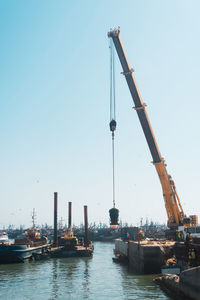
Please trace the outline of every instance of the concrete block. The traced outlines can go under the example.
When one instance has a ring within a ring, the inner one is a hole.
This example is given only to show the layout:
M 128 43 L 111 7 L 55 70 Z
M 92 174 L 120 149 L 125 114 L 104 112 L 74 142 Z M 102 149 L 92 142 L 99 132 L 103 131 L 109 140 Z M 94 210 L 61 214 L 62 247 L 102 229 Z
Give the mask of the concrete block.
M 146 240 L 139 242 L 135 241 L 131 241 L 127 242 L 120 239 L 116 239 L 115 242 L 115 253 L 119 253 L 122 256 L 128 257 L 129 265 L 136 273 L 152 274 L 161 273 L 161 267 L 164 263 L 164 260 L 166 252 L 174 243 L 159 242 L 153 241 L 146 241 Z
M 183 271 L 180 276 L 180 287 L 183 292 L 193 299 L 200 299 L 200 267 L 196 267 L 194 268 L 193 268 Z
M 115 253 L 118 253 L 122 256 L 128 257 L 128 242 L 123 241 L 120 239 L 116 239 L 115 242 Z

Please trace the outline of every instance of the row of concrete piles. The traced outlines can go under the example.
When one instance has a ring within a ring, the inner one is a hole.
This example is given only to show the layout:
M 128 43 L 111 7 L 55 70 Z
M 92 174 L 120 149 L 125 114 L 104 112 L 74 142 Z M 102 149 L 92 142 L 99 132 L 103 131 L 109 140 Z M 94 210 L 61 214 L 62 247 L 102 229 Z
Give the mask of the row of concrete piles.
M 53 243 L 54 247 L 58 247 L 58 230 L 57 226 L 58 222 L 57 223 L 57 218 L 58 212 L 57 214 L 58 202 L 58 193 L 56 192 L 54 192 L 54 241 Z M 84 207 L 84 218 L 85 236 L 85 240 L 86 244 L 89 240 L 88 237 L 88 210 L 86 204 Z M 72 225 L 72 202 L 68 202 L 68 227 L 69 229 Z

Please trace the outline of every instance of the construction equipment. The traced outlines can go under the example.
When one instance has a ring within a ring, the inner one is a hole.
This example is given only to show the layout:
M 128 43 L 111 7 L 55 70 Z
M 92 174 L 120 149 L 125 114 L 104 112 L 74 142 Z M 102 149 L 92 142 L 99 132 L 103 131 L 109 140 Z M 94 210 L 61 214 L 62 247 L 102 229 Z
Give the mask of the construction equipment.
M 117 124 L 116 122 L 116 118 L 115 95 L 115 71 L 114 50 L 114 46 L 112 40 L 110 40 L 110 122 L 109 124 L 110 130 L 112 134 L 112 176 L 113 182 L 112 186 L 113 194 L 113 206 L 114 207 L 109 210 L 110 221 L 110 225 L 114 226 L 118 225 L 119 210 L 115 207 L 115 156 L 114 137 L 114 133 L 116 129 Z
M 146 111 L 145 104 L 143 101 L 139 92 L 133 72 L 134 72 L 129 63 L 127 57 L 120 35 L 120 28 L 108 31 L 108 37 L 112 39 L 114 44 L 120 61 L 123 69 L 122 73 L 125 77 L 135 106 L 134 108 L 136 111 L 144 133 L 145 137 L 153 159 L 153 163 L 155 167 L 159 177 L 161 183 L 165 205 L 166 210 L 168 219 L 168 227 L 171 229 L 178 229 L 179 226 L 194 226 L 193 219 L 194 221 L 195 217 L 191 218 L 185 215 L 179 198 L 176 189 L 174 182 L 170 176 L 167 171 L 165 162 L 160 153 L 153 131 Z

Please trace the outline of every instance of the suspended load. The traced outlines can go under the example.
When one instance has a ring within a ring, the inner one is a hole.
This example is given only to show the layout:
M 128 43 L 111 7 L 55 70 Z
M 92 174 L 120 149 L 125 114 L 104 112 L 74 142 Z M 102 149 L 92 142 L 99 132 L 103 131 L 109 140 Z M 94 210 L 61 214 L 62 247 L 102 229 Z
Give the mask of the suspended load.
M 116 124 L 117 124 L 115 120 L 113 119 L 112 119 L 109 124 L 110 126 L 110 131 L 113 132 L 116 130 Z
M 110 225 L 118 225 L 119 210 L 113 207 L 113 209 L 112 207 L 109 211 L 110 219 Z

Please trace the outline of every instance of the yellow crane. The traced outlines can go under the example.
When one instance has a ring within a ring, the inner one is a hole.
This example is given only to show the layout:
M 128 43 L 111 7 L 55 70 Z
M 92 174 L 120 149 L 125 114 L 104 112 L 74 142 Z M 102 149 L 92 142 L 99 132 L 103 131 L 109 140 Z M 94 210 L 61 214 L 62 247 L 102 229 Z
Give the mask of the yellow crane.
M 120 61 L 123 70 L 122 74 L 125 76 L 132 98 L 135 105 L 134 109 L 135 109 L 142 127 L 144 134 L 152 156 L 154 165 L 158 174 L 161 183 L 165 205 L 166 210 L 168 219 L 168 227 L 171 229 L 178 229 L 179 226 L 198 226 L 198 220 L 196 215 L 191 216 L 187 217 L 184 212 L 179 198 L 176 189 L 174 182 L 170 176 L 167 171 L 165 162 L 161 155 L 155 138 L 145 106 L 136 83 L 135 76 L 134 78 L 133 70 L 130 65 L 122 42 L 120 34 L 120 28 L 108 31 L 108 37 L 112 39 Z

